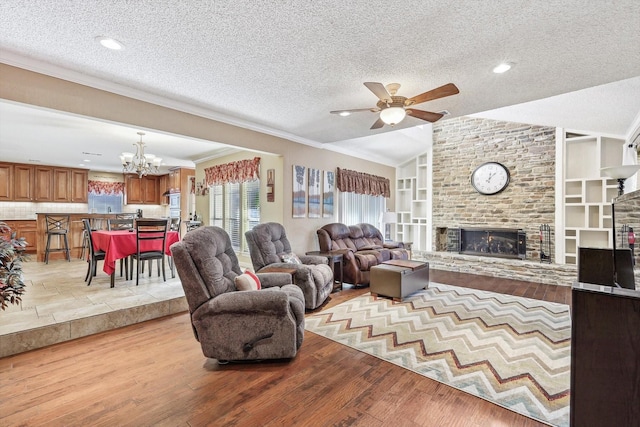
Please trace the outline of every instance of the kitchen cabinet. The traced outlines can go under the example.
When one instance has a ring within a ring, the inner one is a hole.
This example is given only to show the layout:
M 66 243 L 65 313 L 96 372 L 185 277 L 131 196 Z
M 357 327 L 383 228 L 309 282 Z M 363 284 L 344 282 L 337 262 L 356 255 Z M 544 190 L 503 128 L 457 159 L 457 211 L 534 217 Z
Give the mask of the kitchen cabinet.
M 27 244 L 25 252 L 28 253 L 36 253 L 37 247 L 37 229 L 36 220 L 8 220 L 4 222 L 11 228 L 11 232 L 16 232 L 16 238 L 24 237 Z
M 71 171 L 67 169 L 59 168 L 53 168 L 53 202 L 67 202 L 71 200 Z
M 73 169 L 71 172 L 71 197 L 70 201 L 74 203 L 88 203 L 88 170 L 77 170 Z
M 0 163 L 0 201 L 59 202 L 88 203 L 88 170 L 13 163 Z
M 13 194 L 14 187 L 13 180 L 13 164 L 8 164 L 2 163 L 0 166 L 0 201 L 8 201 L 13 200 L 14 195 Z
M 169 201 L 169 197 L 164 195 L 164 193 L 170 190 L 169 187 L 169 176 L 170 175 L 166 174 L 160 176 L 158 182 L 159 182 L 160 204 L 163 205 L 168 205 Z
M 32 165 L 14 164 L 14 196 L 13 200 L 18 201 L 33 201 L 34 197 L 34 168 Z
M 148 176 L 143 179 L 144 192 L 143 193 L 143 202 L 146 204 L 160 204 L 159 181 L 159 177 L 155 176 Z
M 160 204 L 159 199 L 159 178 L 156 176 L 144 176 L 140 178 L 136 175 L 126 175 L 125 185 L 126 204 Z
M 53 167 L 37 166 L 34 169 L 34 199 L 38 202 L 48 202 L 53 201 Z
M 169 189 L 170 193 L 180 193 L 181 191 L 181 184 L 180 186 L 181 180 L 181 171 L 179 168 L 175 169 L 170 170 L 169 175 Z

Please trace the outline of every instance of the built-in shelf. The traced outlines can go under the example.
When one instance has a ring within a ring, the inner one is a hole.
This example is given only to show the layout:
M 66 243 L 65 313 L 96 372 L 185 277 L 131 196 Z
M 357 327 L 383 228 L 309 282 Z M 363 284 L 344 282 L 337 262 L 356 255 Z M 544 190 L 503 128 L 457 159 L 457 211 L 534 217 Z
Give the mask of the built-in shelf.
M 395 240 L 413 243 L 413 250 L 431 250 L 427 247 L 429 228 L 428 230 L 429 204 L 429 177 L 428 154 L 421 154 L 396 169 L 397 180 L 396 187 L 398 191 L 396 195 L 396 210 L 398 214 L 398 221 L 395 226 Z
M 612 233 L 611 201 L 617 196 L 617 182 L 601 175 L 600 168 L 621 164 L 623 140 L 599 135 L 582 135 L 564 132 L 563 137 L 564 159 L 564 183 L 563 187 L 564 230 L 559 230 L 564 240 L 564 254 L 560 254 L 560 262 L 576 264 L 578 247 L 611 247 Z

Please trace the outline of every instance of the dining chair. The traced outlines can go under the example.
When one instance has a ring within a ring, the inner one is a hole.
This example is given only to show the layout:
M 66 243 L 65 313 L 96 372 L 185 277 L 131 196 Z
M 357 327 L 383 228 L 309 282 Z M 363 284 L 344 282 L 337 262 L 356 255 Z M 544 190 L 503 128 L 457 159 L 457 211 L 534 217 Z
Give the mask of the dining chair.
M 181 218 L 179 217 L 171 217 L 170 220 L 169 230 L 172 231 L 176 231 L 181 234 Z
M 87 230 L 83 224 L 82 242 L 81 251 L 78 259 L 84 259 L 88 251 L 89 245 L 89 238 Z M 102 227 L 103 218 L 97 218 L 93 217 L 91 218 L 86 218 L 90 223 L 91 231 L 95 231 L 103 228 Z
M 134 218 L 109 218 L 107 221 L 107 228 L 109 231 L 116 230 L 129 230 L 134 228 Z
M 146 261 L 156 260 L 162 264 L 162 271 L 163 281 L 166 281 L 165 256 L 166 241 L 169 224 L 169 219 L 165 218 L 163 219 L 139 219 L 135 221 L 136 239 L 136 253 L 131 256 L 132 260 L 130 268 L 130 275 L 133 276 L 133 260 L 137 261 L 136 287 L 139 282 L 139 277 L 142 270 L 142 264 Z M 152 250 L 142 251 L 141 246 L 156 242 L 157 247 Z M 151 275 L 151 263 L 149 266 L 149 275 Z
M 67 236 L 69 231 L 70 219 L 70 215 L 45 215 L 46 231 L 47 238 L 45 252 L 45 264 L 48 264 L 50 253 L 56 251 L 65 251 L 66 260 L 70 262 L 70 253 L 68 240 Z M 55 235 L 58 239 L 58 248 L 51 248 L 51 240 Z M 63 248 L 60 244 L 60 236 L 62 238 Z
M 180 236 L 182 236 L 181 231 L 181 218 L 179 217 L 171 217 L 170 220 L 169 227 L 169 231 L 174 231 L 178 232 Z M 175 277 L 175 271 L 173 263 L 173 257 L 170 255 L 168 255 L 168 259 L 170 268 L 172 273 L 172 278 Z
M 85 279 L 86 282 L 88 280 L 87 286 L 90 286 L 92 279 L 96 274 L 97 266 L 97 261 L 104 261 L 105 257 L 105 252 L 101 250 L 98 251 L 94 250 L 92 235 L 93 231 L 90 219 L 85 218 L 81 221 L 83 221 L 84 226 L 84 230 L 88 239 L 88 255 L 87 259 L 88 265 L 87 273 Z
M 127 218 L 109 218 L 107 221 L 107 230 L 111 231 L 116 230 L 134 230 L 134 219 L 132 215 L 131 217 Z M 125 279 L 129 280 L 129 257 L 120 260 L 120 278 L 123 274 L 123 267 L 124 265 Z

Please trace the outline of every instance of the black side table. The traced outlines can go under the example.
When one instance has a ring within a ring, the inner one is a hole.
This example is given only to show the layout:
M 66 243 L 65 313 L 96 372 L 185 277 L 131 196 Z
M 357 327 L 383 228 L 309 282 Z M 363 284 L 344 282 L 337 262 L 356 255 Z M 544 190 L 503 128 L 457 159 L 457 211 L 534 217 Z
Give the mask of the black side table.
M 334 278 L 334 286 L 332 291 L 341 290 L 343 289 L 343 253 L 325 252 L 315 251 L 311 251 L 306 253 L 306 255 L 312 255 L 323 256 L 327 258 L 330 266 L 333 272 Z M 337 263 L 339 263 L 339 275 L 340 279 L 338 282 L 336 279 L 337 275 L 336 266 Z M 339 288 L 335 285 L 339 283 Z

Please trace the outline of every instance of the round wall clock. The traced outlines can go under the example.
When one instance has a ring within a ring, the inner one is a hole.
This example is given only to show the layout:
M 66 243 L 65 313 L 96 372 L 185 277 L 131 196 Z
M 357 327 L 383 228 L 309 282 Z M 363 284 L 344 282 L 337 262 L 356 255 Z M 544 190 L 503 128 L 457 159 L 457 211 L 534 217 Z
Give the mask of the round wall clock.
M 496 162 L 487 162 L 477 167 L 473 172 L 471 176 L 471 184 L 480 194 L 489 195 L 497 194 L 502 191 L 508 186 L 510 179 L 510 175 L 508 169 L 500 163 Z

